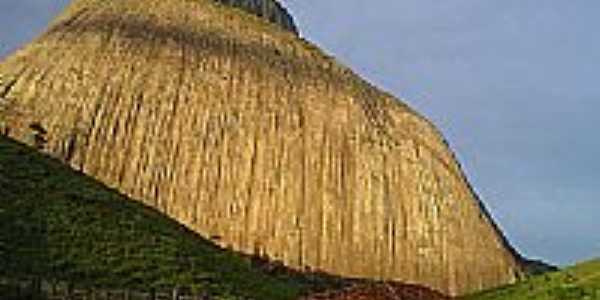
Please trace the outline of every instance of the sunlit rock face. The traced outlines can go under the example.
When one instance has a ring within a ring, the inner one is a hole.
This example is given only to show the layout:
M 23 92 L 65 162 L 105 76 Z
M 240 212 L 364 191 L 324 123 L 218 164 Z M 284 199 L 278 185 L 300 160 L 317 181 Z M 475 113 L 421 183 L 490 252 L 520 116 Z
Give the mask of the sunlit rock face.
M 522 272 L 517 256 L 475 196 L 447 144 L 431 123 L 391 95 L 381 92 L 296 35 L 240 11 L 208 0 L 75 0 L 41 37 L 0 63 L 0 132 L 28 143 L 128 195 L 158 209 L 206 237 L 212 237 L 220 244 L 246 253 L 264 255 L 299 269 L 309 268 L 345 276 L 387 279 L 423 284 L 453 296 L 513 282 Z

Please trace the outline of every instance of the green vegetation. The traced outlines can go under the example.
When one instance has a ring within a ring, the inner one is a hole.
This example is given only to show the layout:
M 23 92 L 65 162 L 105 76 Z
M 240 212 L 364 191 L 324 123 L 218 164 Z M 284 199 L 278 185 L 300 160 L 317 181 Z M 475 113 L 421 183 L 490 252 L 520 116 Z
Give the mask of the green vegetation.
M 154 288 L 181 286 L 204 291 L 222 299 L 238 299 L 248 297 L 256 299 L 293 299 L 313 288 L 327 284 L 315 275 L 311 277 L 285 271 L 274 273 L 256 264 L 257 260 L 221 249 L 158 212 L 111 190 L 91 179 L 64 166 L 59 162 L 0 135 L 0 278 L 25 278 L 36 275 L 42 278 L 70 282 L 77 287 L 126 288 L 147 290 Z
M 534 276 L 527 280 L 518 284 L 509 286 L 503 288 L 487 291 L 464 298 L 464 300 L 567 300 L 600 300 L 600 259 L 592 261 L 576 265 L 559 272 L 546 273 L 542 275 Z

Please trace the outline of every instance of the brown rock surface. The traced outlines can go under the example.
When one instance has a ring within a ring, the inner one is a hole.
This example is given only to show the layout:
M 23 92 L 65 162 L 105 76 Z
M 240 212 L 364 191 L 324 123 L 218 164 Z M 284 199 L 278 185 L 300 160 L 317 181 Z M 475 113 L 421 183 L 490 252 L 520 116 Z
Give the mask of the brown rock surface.
M 75 0 L 41 37 L 0 64 L 0 131 L 39 148 L 128 195 L 157 208 L 195 230 L 237 250 L 267 256 L 293 267 L 318 269 L 340 275 L 386 279 L 423 284 L 453 295 L 513 282 L 521 272 L 517 256 L 478 201 L 442 136 L 428 121 L 390 95 L 376 89 L 308 43 L 253 16 L 204 0 Z

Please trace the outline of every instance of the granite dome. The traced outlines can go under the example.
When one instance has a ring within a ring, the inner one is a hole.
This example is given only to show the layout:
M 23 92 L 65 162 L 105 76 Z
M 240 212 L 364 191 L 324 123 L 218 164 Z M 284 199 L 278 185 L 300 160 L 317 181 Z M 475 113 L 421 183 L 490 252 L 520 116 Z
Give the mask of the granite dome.
M 476 197 L 443 137 L 429 121 L 391 95 L 377 89 L 297 35 L 235 9 L 207 0 L 76 0 L 51 25 L 47 32 L 0 64 L 0 132 L 39 148 L 69 165 L 138 200 L 156 208 L 190 228 L 220 244 L 242 252 L 263 255 L 298 269 L 310 268 L 344 276 L 388 279 L 423 284 L 453 296 L 513 282 L 522 274 L 519 256 L 510 246 Z

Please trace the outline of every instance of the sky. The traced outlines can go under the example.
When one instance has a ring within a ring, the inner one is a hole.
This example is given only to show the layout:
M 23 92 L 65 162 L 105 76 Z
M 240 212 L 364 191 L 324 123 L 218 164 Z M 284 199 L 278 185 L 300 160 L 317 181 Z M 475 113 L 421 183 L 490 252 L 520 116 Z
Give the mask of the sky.
M 477 0 L 440 1 L 436 0 L 283 0 L 284 4 L 295 18 L 303 37 L 316 44 L 374 84 L 398 97 L 434 122 L 449 141 L 473 186 L 513 245 L 525 256 L 560 265 L 567 265 L 600 255 L 600 135 L 596 133 L 600 120 L 600 35 L 596 32 L 600 25 L 600 1 L 520 0 L 487 1 Z M 4 57 L 40 33 L 51 19 L 63 9 L 69 0 L 0 0 L 0 57 Z

